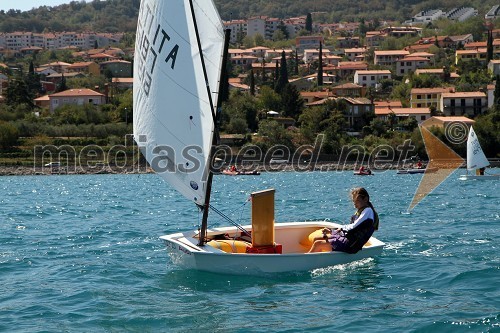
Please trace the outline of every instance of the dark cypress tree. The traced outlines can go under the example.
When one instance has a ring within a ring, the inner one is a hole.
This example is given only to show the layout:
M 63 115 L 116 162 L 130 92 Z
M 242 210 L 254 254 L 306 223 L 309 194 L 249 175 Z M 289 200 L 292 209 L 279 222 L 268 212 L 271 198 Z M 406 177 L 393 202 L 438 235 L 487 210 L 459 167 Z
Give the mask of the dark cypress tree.
M 281 63 L 280 72 L 280 80 L 285 84 L 289 83 L 288 82 L 288 72 L 286 56 L 285 51 L 282 51 Z
M 63 73 L 61 79 L 60 83 L 57 88 L 57 92 L 61 92 L 66 90 L 68 89 L 66 83 L 66 78 L 65 78 Z
M 493 37 L 492 30 L 490 29 L 488 30 L 487 47 L 487 62 L 488 62 L 493 59 Z
M 30 61 L 29 66 L 29 70 L 27 76 L 25 77 L 25 81 L 27 85 L 29 90 L 30 96 L 37 96 L 40 91 L 42 90 L 42 86 L 40 82 L 40 75 L 36 73 L 35 72 L 34 64 L 33 61 Z
M 255 81 L 253 69 L 250 72 L 250 94 L 253 96 L 255 96 Z
M 311 13 L 308 13 L 306 19 L 305 26 L 305 30 L 310 31 L 308 32 L 312 32 L 312 18 Z
M 273 85 L 277 90 L 278 79 L 280 74 L 279 73 L 279 64 L 278 60 L 276 60 L 275 65 L 275 70 L 273 78 Z
M 286 85 L 288 84 L 288 72 L 285 52 L 283 51 L 282 53 L 280 70 L 279 73 L 279 77 L 275 87 L 275 91 L 278 93 L 281 93 Z
M 322 48 L 322 44 L 320 41 L 319 54 L 318 67 L 317 80 L 318 86 L 322 86 L 323 84 L 323 65 Z
M 294 70 L 294 74 L 297 75 L 299 74 L 299 63 L 298 52 L 296 48 L 295 53 L 295 59 Z
M 266 82 L 266 77 L 265 64 L 265 60 L 263 57 L 262 64 L 262 82 Z

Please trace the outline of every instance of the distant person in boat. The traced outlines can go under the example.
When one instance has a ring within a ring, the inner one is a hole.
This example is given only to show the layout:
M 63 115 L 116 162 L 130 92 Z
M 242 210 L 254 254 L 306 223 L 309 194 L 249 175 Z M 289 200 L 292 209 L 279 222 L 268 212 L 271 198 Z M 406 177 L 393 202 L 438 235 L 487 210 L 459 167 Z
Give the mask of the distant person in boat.
M 476 174 L 479 175 L 483 176 L 485 171 L 485 167 L 478 169 L 477 170 Z
M 366 174 L 370 175 L 371 174 L 371 170 L 367 168 L 366 169 L 362 166 L 361 166 L 358 171 L 360 175 L 361 174 Z
M 230 169 L 231 172 L 237 172 L 236 166 L 234 165 L 232 165 Z
M 351 197 L 354 205 L 357 210 L 355 214 L 351 217 L 351 222 L 339 228 L 323 228 L 323 237 L 316 237 L 309 253 L 314 252 L 339 251 L 349 253 L 357 253 L 369 239 L 375 230 L 378 230 L 379 224 L 379 220 L 378 215 L 370 201 L 368 192 L 363 188 L 354 188 L 351 193 Z
M 418 169 L 421 169 L 423 166 L 422 162 L 420 161 L 418 161 L 417 166 Z

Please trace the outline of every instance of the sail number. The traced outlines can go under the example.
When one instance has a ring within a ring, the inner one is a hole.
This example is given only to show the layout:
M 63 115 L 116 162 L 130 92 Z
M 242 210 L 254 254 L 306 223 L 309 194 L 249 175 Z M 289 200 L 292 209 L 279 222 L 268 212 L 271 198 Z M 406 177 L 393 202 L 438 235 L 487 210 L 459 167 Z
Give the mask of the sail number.
M 153 81 L 153 74 L 158 60 L 163 58 L 163 62 L 169 66 L 171 70 L 175 70 L 175 64 L 179 50 L 179 45 L 170 42 L 170 36 L 160 23 L 156 23 L 156 17 L 153 10 L 147 5 L 141 8 L 141 12 L 139 13 L 137 39 L 136 40 L 136 51 L 138 66 L 138 76 L 143 91 L 148 97 Z

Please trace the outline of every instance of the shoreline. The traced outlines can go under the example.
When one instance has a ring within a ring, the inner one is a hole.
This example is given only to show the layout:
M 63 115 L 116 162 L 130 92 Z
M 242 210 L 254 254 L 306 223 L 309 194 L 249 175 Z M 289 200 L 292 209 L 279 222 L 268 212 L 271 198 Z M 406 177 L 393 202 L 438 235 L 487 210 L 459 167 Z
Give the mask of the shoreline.
M 84 175 L 107 174 L 146 174 L 155 173 L 150 167 L 140 166 L 112 167 L 108 166 L 98 167 L 72 167 L 68 169 L 64 167 L 55 168 L 47 167 L 6 166 L 5 166 L 0 166 L 0 176 L 38 176 L 61 175 Z M 288 163 L 277 164 L 257 165 L 252 168 L 241 168 L 238 170 L 245 171 L 271 172 L 296 171 L 300 172 L 315 171 L 354 171 L 357 167 L 356 163 L 345 163 L 341 165 L 337 163 L 327 162 L 319 162 L 314 165 L 307 165 Z M 371 168 L 374 174 L 390 170 L 396 170 L 403 169 L 403 166 L 391 163 L 379 164 L 377 168 Z M 404 169 L 412 168 L 412 165 L 405 165 Z M 465 165 L 459 168 L 464 169 Z

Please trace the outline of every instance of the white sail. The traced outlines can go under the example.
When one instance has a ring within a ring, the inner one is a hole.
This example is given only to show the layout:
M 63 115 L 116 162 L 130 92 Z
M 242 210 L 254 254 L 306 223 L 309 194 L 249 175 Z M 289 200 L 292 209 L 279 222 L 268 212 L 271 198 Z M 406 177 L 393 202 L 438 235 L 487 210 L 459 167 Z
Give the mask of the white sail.
M 212 0 L 142 0 L 138 20 L 134 61 L 134 138 L 152 168 L 185 197 L 199 204 L 204 203 L 209 165 L 209 158 L 214 128 L 214 123 L 224 47 L 224 27 Z
M 471 126 L 469 133 L 467 143 L 467 169 L 471 170 L 485 167 L 489 165 L 489 163 L 481 147 L 477 137 L 472 127 Z

